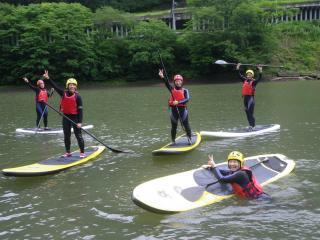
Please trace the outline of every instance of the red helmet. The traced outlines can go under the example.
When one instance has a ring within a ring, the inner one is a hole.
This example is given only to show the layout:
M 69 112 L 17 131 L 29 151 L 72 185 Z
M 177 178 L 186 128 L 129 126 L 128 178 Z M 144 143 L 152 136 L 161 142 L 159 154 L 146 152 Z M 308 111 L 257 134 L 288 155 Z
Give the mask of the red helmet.
M 37 86 L 39 86 L 42 82 L 44 85 L 44 81 L 42 80 L 38 80 L 37 82 Z
M 180 75 L 178 74 L 174 76 L 173 80 L 175 81 L 179 80 L 183 81 L 183 77 Z

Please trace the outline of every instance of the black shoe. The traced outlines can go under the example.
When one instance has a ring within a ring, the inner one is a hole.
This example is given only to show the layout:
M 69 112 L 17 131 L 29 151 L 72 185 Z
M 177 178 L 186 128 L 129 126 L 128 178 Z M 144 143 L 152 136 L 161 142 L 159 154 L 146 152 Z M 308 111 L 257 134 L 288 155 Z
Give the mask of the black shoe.
M 188 144 L 191 145 L 192 145 L 192 142 L 191 138 L 188 137 L 187 140 L 188 138 Z

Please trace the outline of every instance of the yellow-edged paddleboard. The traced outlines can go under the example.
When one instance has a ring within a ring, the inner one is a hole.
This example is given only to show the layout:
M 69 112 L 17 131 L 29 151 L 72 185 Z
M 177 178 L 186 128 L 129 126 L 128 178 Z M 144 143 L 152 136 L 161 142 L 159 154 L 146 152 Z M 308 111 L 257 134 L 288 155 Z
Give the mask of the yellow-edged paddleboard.
M 219 183 L 211 171 L 203 168 L 199 168 L 193 170 L 155 179 L 138 185 L 133 191 L 132 195 L 132 199 L 135 204 L 150 211 L 161 213 L 174 213 L 181 212 L 216 203 L 234 196 L 231 185 Z M 280 154 L 265 154 L 246 158 L 245 165 L 251 168 L 257 179 L 262 186 L 266 185 L 279 179 L 289 174 L 295 168 L 295 162 Z M 227 163 L 218 164 L 219 168 L 227 169 Z M 211 182 L 215 184 L 210 185 Z
M 196 132 L 192 134 L 191 140 L 191 144 L 189 143 L 186 135 L 179 136 L 176 140 L 175 143 L 172 143 L 168 144 L 161 148 L 153 151 L 152 154 L 155 155 L 161 155 L 178 154 L 190 151 L 194 149 L 199 145 L 201 141 L 201 137 L 200 133 Z
M 59 156 L 55 157 L 33 164 L 19 167 L 3 169 L 2 172 L 4 175 L 11 176 L 37 176 L 50 174 L 58 172 L 77 165 L 83 164 L 96 157 L 100 154 L 105 150 L 105 146 L 93 146 L 85 148 L 86 157 L 82 158 L 79 157 L 79 151 L 72 152 L 72 157 L 67 157 Z

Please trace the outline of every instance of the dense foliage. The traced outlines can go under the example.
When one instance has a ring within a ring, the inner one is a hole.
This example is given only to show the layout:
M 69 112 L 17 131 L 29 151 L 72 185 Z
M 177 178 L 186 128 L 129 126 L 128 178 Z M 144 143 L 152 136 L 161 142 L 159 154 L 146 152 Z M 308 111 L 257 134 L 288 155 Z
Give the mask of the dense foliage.
M 95 10 L 100 7 L 109 6 L 117 9 L 126 11 L 130 12 L 143 11 L 164 6 L 167 7 L 171 5 L 171 0 L 1 0 L 1 2 L 4 2 L 19 5 L 37 4 L 46 2 L 51 3 L 57 3 L 61 2 L 70 3 L 79 3 L 93 10 Z
M 25 6 L 17 6 L 1 3 L 0 8 L 0 84 L 21 82 L 21 77 L 27 76 L 34 80 L 41 75 L 44 69 L 48 69 L 51 76 L 62 81 L 71 76 L 88 81 L 104 81 L 120 79 L 125 79 L 133 81 L 154 78 L 160 65 L 159 53 L 170 72 L 179 72 L 185 74 L 189 77 L 210 77 L 215 72 L 224 71 L 222 67 L 213 65 L 213 60 L 220 59 L 233 62 L 271 63 L 285 65 L 290 69 L 298 69 L 305 72 L 310 71 L 319 71 L 319 48 L 320 27 L 318 22 L 286 22 L 279 24 L 270 24 L 268 20 L 280 13 L 279 7 L 275 12 L 271 6 L 267 12 L 250 0 L 189 0 L 189 9 L 192 13 L 193 19 L 187 23 L 185 29 L 178 34 L 172 30 L 163 22 L 159 20 L 140 21 L 134 15 L 109 7 L 98 8 L 95 12 L 78 3 L 52 3 L 32 4 Z

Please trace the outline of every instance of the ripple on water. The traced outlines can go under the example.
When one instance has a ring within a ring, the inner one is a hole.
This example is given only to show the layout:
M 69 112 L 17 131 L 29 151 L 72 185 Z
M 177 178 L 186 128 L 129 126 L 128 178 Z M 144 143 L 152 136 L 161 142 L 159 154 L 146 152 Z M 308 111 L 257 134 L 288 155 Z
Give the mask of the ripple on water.
M 98 208 L 91 208 L 91 211 L 95 212 L 97 217 L 98 217 L 109 220 L 122 222 L 123 223 L 132 223 L 134 219 L 134 217 L 132 216 L 125 216 L 121 214 L 112 214 L 105 212 L 102 211 L 97 209 Z

